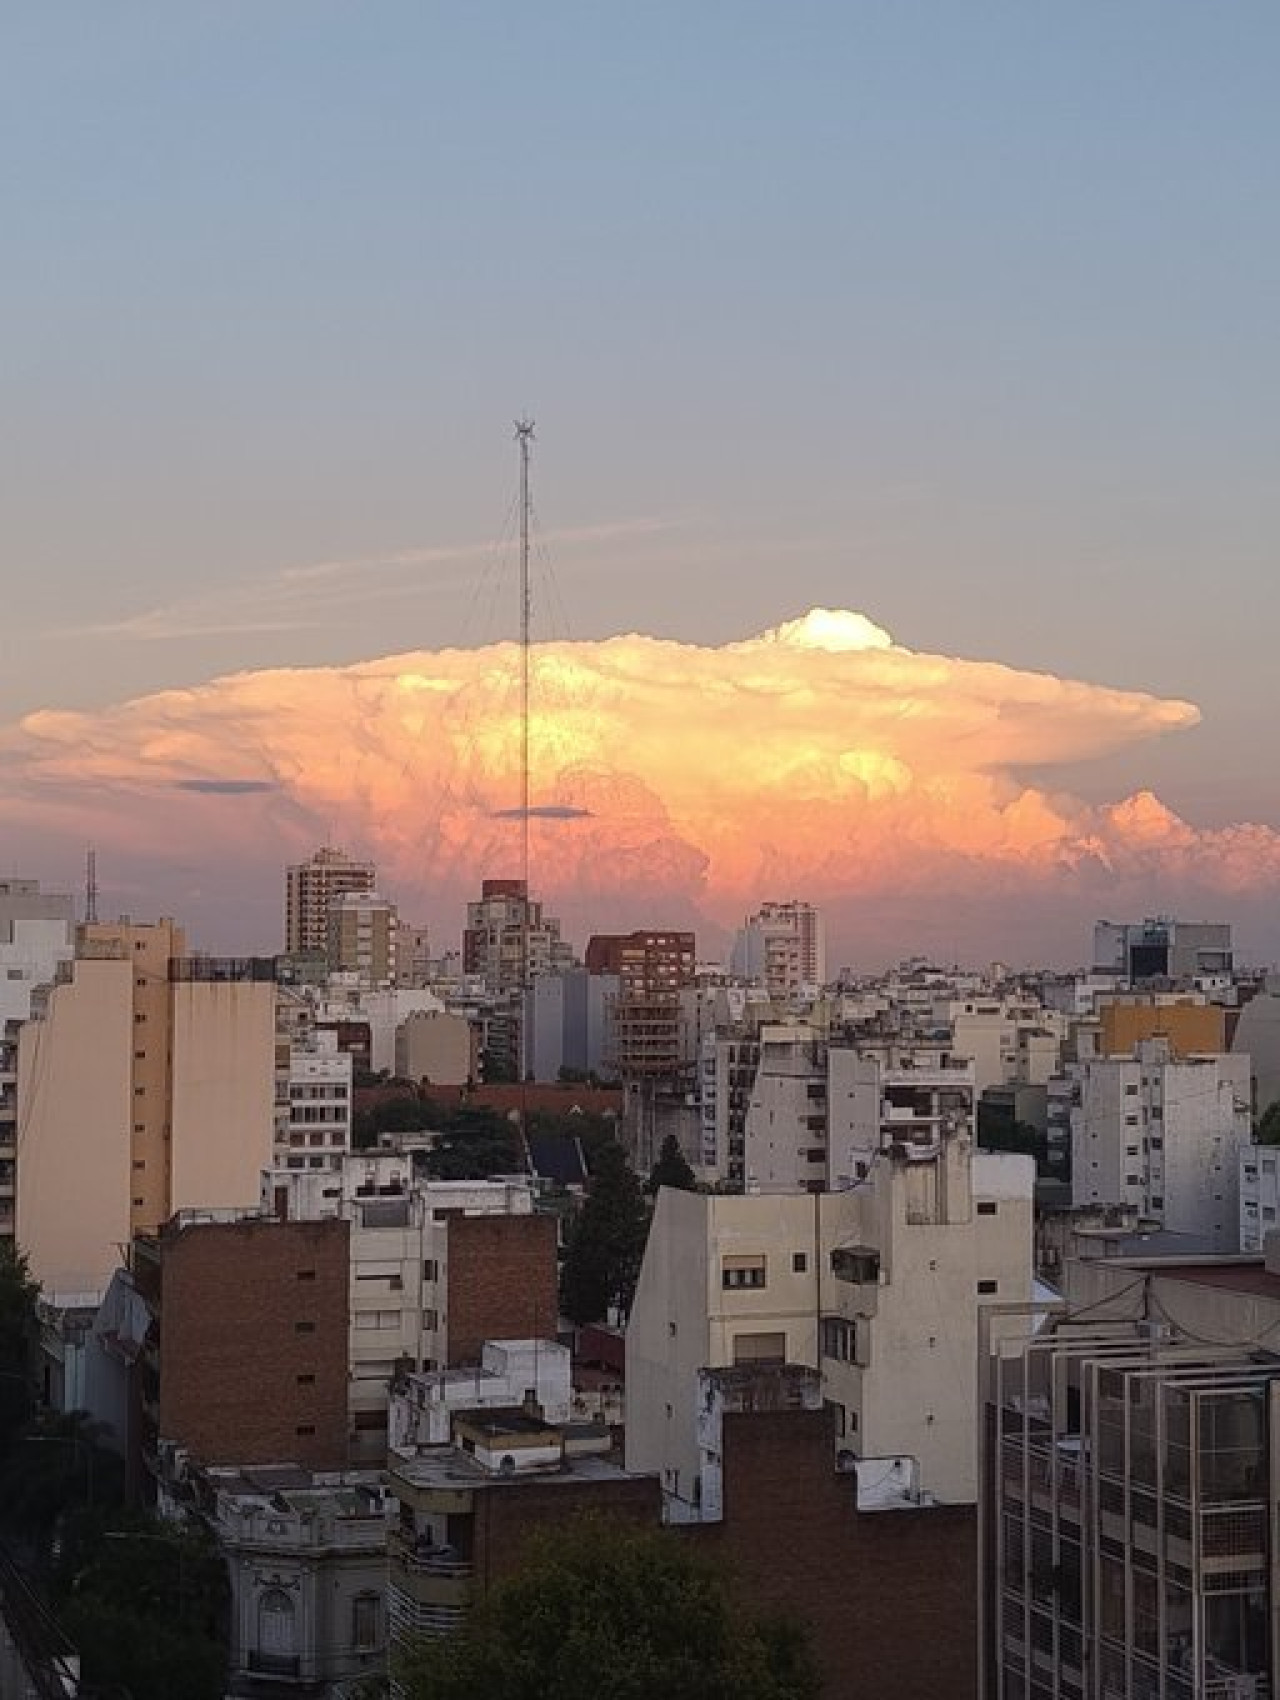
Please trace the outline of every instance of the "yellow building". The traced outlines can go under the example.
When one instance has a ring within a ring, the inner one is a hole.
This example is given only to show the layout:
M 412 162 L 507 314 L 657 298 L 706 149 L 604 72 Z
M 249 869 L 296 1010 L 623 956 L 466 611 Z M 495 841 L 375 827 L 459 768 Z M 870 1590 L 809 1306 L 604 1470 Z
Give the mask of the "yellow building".
M 1107 1056 L 1130 1056 L 1139 1042 L 1155 1038 L 1167 1039 L 1175 1060 L 1195 1055 L 1217 1054 L 1226 1050 L 1224 1009 L 1220 1006 L 1184 999 L 1163 999 L 1156 996 L 1147 998 L 1126 998 L 1100 1003 L 1101 1053 Z

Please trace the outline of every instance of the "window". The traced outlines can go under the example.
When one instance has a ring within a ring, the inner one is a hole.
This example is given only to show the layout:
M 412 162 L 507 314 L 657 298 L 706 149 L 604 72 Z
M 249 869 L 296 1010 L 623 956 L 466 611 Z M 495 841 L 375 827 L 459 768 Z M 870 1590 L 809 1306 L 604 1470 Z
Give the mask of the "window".
M 976 1291 L 980 1294 L 995 1294 L 998 1290 L 998 1281 L 991 1279 L 984 1279 L 977 1282 Z
M 427 1331 L 435 1331 L 439 1325 L 437 1312 L 434 1308 L 430 1308 L 423 1311 L 423 1328 Z
M 309 1386 L 315 1384 L 315 1375 L 311 1373 L 305 1373 L 296 1375 L 296 1384 L 299 1386 Z
M 132 1164 L 133 1171 L 144 1171 L 146 1166 L 145 1159 L 133 1159 Z
M 315 1325 L 314 1321 L 295 1321 L 295 1334 L 311 1334 L 315 1332 Z
M 722 1287 L 727 1290 L 762 1289 L 766 1283 L 766 1260 L 762 1257 L 731 1257 L 722 1259 Z
M 825 1401 L 825 1407 L 837 1438 L 843 1438 L 846 1432 L 845 1408 L 837 1402 Z
M 807 1254 L 803 1252 L 797 1252 L 793 1254 L 793 1273 L 800 1274 L 806 1273 L 807 1269 Z
M 297 1281 L 315 1281 L 317 1272 L 313 1269 L 302 1269 L 297 1271 L 296 1275 Z
M 822 1355 L 843 1362 L 854 1362 L 856 1353 L 856 1325 L 852 1320 L 830 1317 L 822 1319 L 820 1326 L 820 1347 Z
M 298 1436 L 312 1436 L 316 1433 L 314 1424 L 300 1424 L 295 1427 L 295 1434 Z
M 996 1201 L 986 1200 L 982 1200 L 977 1203 L 976 1208 L 977 1215 L 996 1215 L 998 1207 Z
M 758 1363 L 786 1363 L 786 1332 L 766 1333 L 745 1333 L 736 1335 L 733 1340 L 733 1364 Z

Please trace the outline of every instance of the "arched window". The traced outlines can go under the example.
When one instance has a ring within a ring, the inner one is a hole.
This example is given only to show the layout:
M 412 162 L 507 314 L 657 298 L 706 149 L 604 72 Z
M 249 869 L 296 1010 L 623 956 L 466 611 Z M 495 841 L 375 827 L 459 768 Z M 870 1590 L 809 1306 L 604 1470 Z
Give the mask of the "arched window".
M 258 1608 L 258 1642 L 260 1652 L 271 1657 L 290 1657 L 296 1653 L 295 1607 L 293 1601 L 282 1588 L 270 1588 L 260 1596 Z

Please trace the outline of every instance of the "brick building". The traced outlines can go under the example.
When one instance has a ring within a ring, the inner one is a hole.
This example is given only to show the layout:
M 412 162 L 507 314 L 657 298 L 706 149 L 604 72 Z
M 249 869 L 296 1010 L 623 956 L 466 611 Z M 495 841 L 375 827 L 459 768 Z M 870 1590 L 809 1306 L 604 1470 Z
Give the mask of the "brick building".
M 754 1611 L 782 1613 L 809 1627 L 826 1700 L 972 1700 L 977 1691 L 977 1513 L 974 1505 L 859 1510 L 859 1476 L 834 1469 L 832 1415 L 823 1406 L 815 1373 L 792 1365 L 705 1373 L 723 1400 L 718 1435 L 712 1437 L 721 1467 L 719 1520 L 687 1526 L 685 1533 L 705 1556 L 723 1563 L 742 1602 Z
M 258 1218 L 212 1221 L 178 1217 L 157 1236 L 134 1241 L 134 1274 L 138 1291 L 157 1318 L 140 1364 L 144 1452 L 154 1459 L 163 1447 L 180 1449 L 204 1465 L 254 1465 L 287 1461 L 316 1470 L 342 1469 L 348 1453 L 348 1341 L 349 1223 L 343 1219 L 285 1222 Z
M 557 1224 L 550 1215 L 456 1215 L 448 1217 L 447 1314 L 447 1368 L 478 1364 L 486 1340 L 521 1337 L 534 1338 L 554 1335 L 559 1315 L 556 1248 Z

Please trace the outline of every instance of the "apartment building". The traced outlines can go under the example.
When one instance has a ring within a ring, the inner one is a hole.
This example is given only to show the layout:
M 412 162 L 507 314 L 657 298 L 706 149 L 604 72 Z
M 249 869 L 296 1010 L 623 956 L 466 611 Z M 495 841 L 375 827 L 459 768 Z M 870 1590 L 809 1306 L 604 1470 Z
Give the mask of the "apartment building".
M 359 986 L 370 988 L 393 986 L 397 979 L 398 917 L 395 905 L 375 891 L 342 891 L 331 898 L 328 911 L 327 956 L 330 972 L 352 975 Z
M 317 1470 L 343 1469 L 348 1459 L 349 1226 L 346 1220 L 278 1221 L 255 1215 L 193 1212 L 177 1216 L 156 1236 L 138 1236 L 132 1248 L 133 1286 L 155 1321 L 139 1357 L 142 1454 L 162 1481 L 167 1471 L 161 1455 L 180 1453 L 199 1464 L 243 1467 L 289 1461 Z
M 306 862 L 290 866 L 286 871 L 285 950 L 287 955 L 327 957 L 329 946 L 329 909 L 343 895 L 372 893 L 376 887 L 376 868 L 372 862 L 354 859 L 340 849 L 325 847 L 317 850 Z
M 1249 1059 L 1238 1054 L 1176 1057 L 1168 1038 L 1141 1040 L 1130 1056 L 1090 1057 L 1078 1069 L 1078 1103 L 1070 1109 L 1073 1204 L 1123 1204 L 1173 1232 L 1195 1236 L 1204 1251 L 1234 1252 L 1239 1244 L 1241 1154 L 1251 1140 Z
M 514 879 L 485 879 L 479 901 L 468 903 L 463 942 L 463 973 L 480 977 L 488 993 L 497 994 L 519 991 L 536 975 L 574 966 L 573 949 L 561 939 L 560 921 L 544 914 L 543 904 L 529 895 L 526 881 Z
M 341 1219 L 349 1229 L 348 1311 L 350 1317 L 348 1411 L 352 1458 L 359 1461 L 377 1462 L 385 1451 L 389 1387 L 397 1375 L 409 1372 L 435 1373 L 478 1364 L 487 1338 L 521 1338 L 554 1330 L 558 1315 L 555 1220 L 534 1212 L 532 1187 L 524 1180 L 430 1182 L 414 1175 L 412 1153 L 349 1155 L 334 1172 L 279 1170 L 263 1177 L 263 1207 L 289 1223 Z
M 987 1303 L 1026 1302 L 1031 1288 L 1033 1166 L 1030 1159 L 977 1153 L 966 1134 L 951 1131 L 924 1148 L 894 1140 L 871 1156 L 862 1182 L 842 1192 L 727 1195 L 660 1192 L 627 1333 L 628 1467 L 660 1472 L 668 1515 L 674 1521 L 698 1521 L 706 1491 L 698 1439 L 697 1385 L 700 1371 L 746 1364 L 785 1363 L 820 1369 L 841 1459 L 871 1494 L 886 1488 L 911 1503 L 971 1503 L 976 1496 L 975 1381 L 979 1314 Z
M 100 1296 L 132 1235 L 155 1232 L 173 1213 L 188 1208 L 244 1208 L 257 1202 L 260 1171 L 270 1162 L 275 1130 L 276 1023 L 274 974 L 270 960 L 187 957 L 182 929 L 163 919 L 156 923 L 99 924 L 80 928 L 76 960 L 61 965 L 55 984 L 37 998 L 33 1018 L 21 1027 L 17 1049 L 18 1239 L 47 1295 Z
M 993 1351 L 987 1375 L 983 1505 L 983 1693 L 1004 1700 L 1131 1700 L 1259 1700 L 1273 1693 L 1277 1581 L 1273 1524 L 1280 1465 L 1276 1450 L 1280 1363 L 1264 1343 L 1280 1321 L 1280 1278 L 1269 1260 L 1202 1259 L 1191 1263 L 1109 1258 L 1068 1266 L 1067 1302 L 1061 1313 Z
M 746 920 L 736 936 L 730 960 L 730 971 L 735 977 L 762 984 L 771 996 L 784 1002 L 815 993 L 826 983 L 825 929 L 820 912 L 811 904 L 797 900 L 766 902 Z
M 906 1153 L 927 1157 L 953 1136 L 972 1140 L 976 1132 L 976 1097 L 974 1064 L 952 1051 L 948 1043 L 865 1042 L 830 1046 L 828 1054 L 828 1184 L 836 1188 L 856 1184 L 867 1176 L 877 1155 L 899 1146 Z
M 463 1015 L 446 1009 L 415 1011 L 407 1015 L 396 1030 L 394 1072 L 398 1078 L 442 1086 L 467 1084 L 480 1078 L 480 1053 L 478 1028 Z
M 1094 933 L 1094 969 L 1114 975 L 1126 985 L 1137 985 L 1155 980 L 1184 981 L 1207 975 L 1231 974 L 1234 962 L 1231 926 L 1224 923 L 1190 922 L 1158 916 L 1135 923 L 1096 922 Z
M 67 895 L 42 892 L 38 880 L 0 877 L 0 1034 L 9 1021 L 24 1021 L 31 1015 L 31 998 L 35 989 L 52 981 L 60 963 L 70 960 L 74 953 L 75 916 L 73 900 Z
M 333 1032 L 313 1032 L 304 1044 L 288 1044 L 284 1080 L 278 1081 L 274 1166 L 292 1169 L 331 1169 L 338 1166 L 351 1149 L 353 1101 L 353 1071 L 351 1054 L 340 1050 Z

